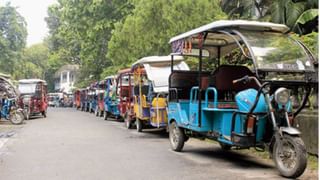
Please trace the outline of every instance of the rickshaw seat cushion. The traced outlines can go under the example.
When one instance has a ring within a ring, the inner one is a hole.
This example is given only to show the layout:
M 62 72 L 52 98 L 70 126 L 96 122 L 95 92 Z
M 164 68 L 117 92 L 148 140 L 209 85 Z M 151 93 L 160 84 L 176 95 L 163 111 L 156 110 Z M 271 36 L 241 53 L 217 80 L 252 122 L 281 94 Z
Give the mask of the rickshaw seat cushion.
M 250 88 L 258 89 L 258 87 L 254 82 L 246 83 L 248 84 L 239 83 L 233 84 L 233 80 L 241 78 L 247 75 L 250 76 L 254 76 L 254 73 L 248 68 L 244 66 L 225 65 L 221 65 L 213 74 L 213 78 L 215 85 L 216 89 L 219 91 L 233 91 L 237 92 Z

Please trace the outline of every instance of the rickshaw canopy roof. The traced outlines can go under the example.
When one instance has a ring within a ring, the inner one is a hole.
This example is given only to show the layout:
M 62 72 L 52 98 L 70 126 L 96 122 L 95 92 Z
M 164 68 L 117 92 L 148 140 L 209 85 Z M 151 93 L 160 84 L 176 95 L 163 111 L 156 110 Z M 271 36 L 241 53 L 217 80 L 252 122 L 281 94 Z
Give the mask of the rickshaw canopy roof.
M 23 79 L 19 80 L 19 83 L 28 84 L 36 83 L 41 82 L 45 84 L 46 84 L 46 81 L 39 79 Z
M 175 41 L 187 38 L 194 37 L 196 38 L 198 35 L 200 33 L 208 31 L 213 31 L 225 29 L 237 29 L 237 28 L 250 30 L 263 31 L 272 31 L 276 32 L 285 33 L 289 31 L 288 27 L 282 24 L 278 24 L 267 22 L 248 21 L 246 20 L 219 20 L 203 26 L 197 28 L 179 35 L 174 37 L 170 39 L 169 43 L 175 42 Z
M 127 69 L 122 69 L 118 71 L 118 74 L 129 73 L 131 72 L 131 68 L 125 68 Z
M 172 46 L 172 53 L 179 53 L 183 55 L 199 56 L 199 48 L 200 36 L 207 32 L 205 40 L 203 43 L 203 49 L 202 56 L 207 57 L 215 58 L 227 54 L 234 49 L 238 47 L 237 42 L 242 39 L 238 36 L 231 36 L 225 33 L 220 32 L 222 31 L 235 30 L 247 30 L 259 32 L 267 31 L 270 32 L 274 32 L 282 34 L 288 32 L 289 28 L 285 25 L 266 22 L 261 22 L 241 20 L 219 20 L 192 30 L 171 38 L 169 42 Z M 192 43 L 191 51 L 186 53 L 183 49 L 186 43 Z
M 171 70 L 171 57 L 170 55 L 168 56 L 151 56 L 142 58 L 133 64 L 132 67 L 133 69 L 140 66 L 143 66 L 147 75 L 147 77 L 152 83 L 154 92 L 158 93 L 163 92 L 165 93 L 168 92 L 168 80 Z M 174 69 L 183 70 L 189 70 L 189 66 L 182 60 L 184 60 L 182 56 L 174 56 Z
M 113 79 L 117 76 L 113 75 L 112 75 L 105 77 L 104 80 L 101 81 L 104 81 L 108 79 Z
M 12 78 L 11 77 L 10 75 L 2 73 L 0 73 L 0 77 L 8 79 Z
M 135 67 L 136 65 L 143 64 L 158 63 L 165 62 L 169 62 L 170 64 L 171 60 L 171 56 L 169 55 L 167 56 L 152 56 L 144 57 L 140 59 L 134 63 L 133 63 L 132 67 Z M 181 56 L 175 56 L 174 59 L 174 61 L 183 61 L 183 57 Z

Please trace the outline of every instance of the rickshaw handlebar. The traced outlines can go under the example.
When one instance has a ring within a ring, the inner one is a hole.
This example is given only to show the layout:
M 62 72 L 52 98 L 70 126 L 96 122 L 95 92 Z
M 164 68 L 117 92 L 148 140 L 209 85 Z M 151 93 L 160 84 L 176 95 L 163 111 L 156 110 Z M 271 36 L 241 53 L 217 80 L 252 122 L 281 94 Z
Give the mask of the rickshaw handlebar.
M 239 79 L 233 80 L 232 83 L 235 84 L 240 82 L 247 83 L 251 81 L 252 80 L 254 80 L 259 87 L 261 87 L 262 86 L 258 79 L 254 76 L 249 76 L 247 75 Z

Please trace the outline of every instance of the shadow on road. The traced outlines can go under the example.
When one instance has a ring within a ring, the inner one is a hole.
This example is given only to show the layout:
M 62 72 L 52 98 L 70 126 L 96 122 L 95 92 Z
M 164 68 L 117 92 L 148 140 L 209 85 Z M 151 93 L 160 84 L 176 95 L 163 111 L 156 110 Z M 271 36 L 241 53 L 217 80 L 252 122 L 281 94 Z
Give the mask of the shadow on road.
M 226 151 L 217 148 L 217 149 L 199 148 L 195 148 L 193 149 L 187 149 L 183 151 L 186 153 L 193 153 L 200 156 L 214 160 L 220 160 L 227 161 L 231 163 L 235 166 L 244 168 L 249 168 L 274 169 L 274 166 L 271 165 L 261 161 L 261 159 L 248 155 L 240 153 L 241 152 L 235 152 L 234 150 Z

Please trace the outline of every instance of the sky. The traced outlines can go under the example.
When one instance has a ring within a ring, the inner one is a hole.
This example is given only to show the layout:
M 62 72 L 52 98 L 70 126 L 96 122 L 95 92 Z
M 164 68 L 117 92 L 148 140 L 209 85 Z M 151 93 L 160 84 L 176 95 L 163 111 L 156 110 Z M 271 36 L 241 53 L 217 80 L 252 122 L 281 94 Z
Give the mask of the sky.
M 17 7 L 17 11 L 24 17 L 27 23 L 27 29 L 28 33 L 27 40 L 27 46 L 28 46 L 42 42 L 42 41 L 48 34 L 48 29 L 45 21 L 44 18 L 47 17 L 47 7 L 52 4 L 53 4 L 57 1 L 55 0 L 0 0 L 0 5 L 4 5 L 8 2 L 10 2 L 11 6 Z

